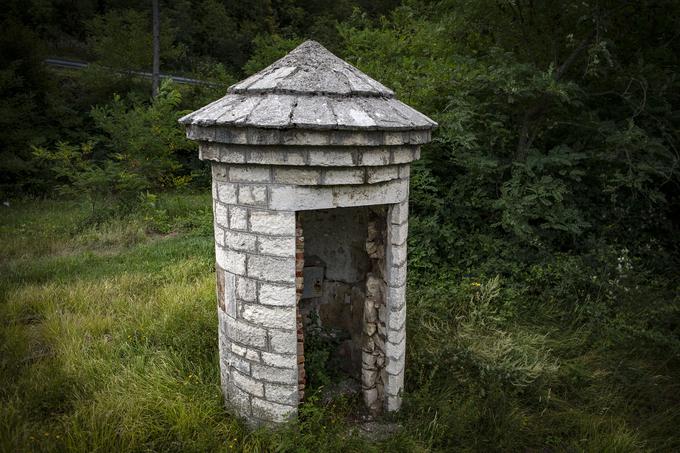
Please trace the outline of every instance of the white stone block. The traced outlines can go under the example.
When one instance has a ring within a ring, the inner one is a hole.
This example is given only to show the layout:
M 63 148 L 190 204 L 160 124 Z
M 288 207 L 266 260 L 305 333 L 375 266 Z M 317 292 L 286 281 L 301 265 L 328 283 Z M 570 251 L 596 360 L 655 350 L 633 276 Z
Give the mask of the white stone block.
M 323 182 L 326 185 L 356 185 L 364 183 L 365 171 L 363 168 L 344 168 L 340 169 L 330 169 L 324 171 Z
M 399 396 L 401 391 L 403 390 L 404 378 L 404 371 L 394 375 L 388 373 L 386 377 L 387 377 L 385 384 L 385 394 L 393 396 Z
M 236 354 L 245 358 L 250 361 L 261 362 L 260 356 L 260 352 L 256 350 L 244 347 L 235 343 L 231 343 L 231 348 L 232 352 Z
M 309 166 L 353 166 L 354 164 L 352 154 L 350 151 L 343 150 L 339 151 L 321 150 L 314 150 L 309 152 Z
M 225 243 L 224 242 L 224 232 L 225 230 L 216 223 L 214 223 L 214 236 L 215 242 L 218 246 L 223 247 L 224 247 Z
M 388 395 L 386 398 L 386 402 L 385 407 L 388 412 L 392 412 L 397 411 L 401 408 L 402 401 L 401 397 L 397 396 L 392 396 Z
M 389 341 L 385 342 L 385 354 L 389 357 L 396 359 L 400 358 L 404 355 L 405 351 L 405 337 L 400 343 L 396 344 Z
M 235 369 L 247 375 L 250 374 L 250 363 L 246 360 L 239 356 L 234 354 L 227 354 L 224 359 L 226 365 Z
M 271 186 L 271 190 L 270 203 L 269 207 L 272 209 L 293 211 L 319 209 L 325 209 L 334 207 L 332 189 L 328 187 L 275 186 Z
M 251 279 L 240 276 L 236 278 L 236 295 L 238 299 L 248 302 L 253 302 L 257 300 L 257 282 Z
M 276 237 L 260 236 L 258 239 L 258 253 L 283 257 L 295 257 L 295 237 Z
M 251 414 L 250 395 L 246 392 L 237 387 L 234 383 L 230 381 L 225 386 L 226 390 L 225 395 L 230 405 L 234 407 L 240 414 L 246 416 Z
M 264 387 L 263 383 L 256 380 L 236 370 L 232 372 L 231 378 L 233 383 L 244 391 L 252 395 L 261 397 L 264 396 Z
M 232 230 L 227 230 L 225 233 L 225 243 L 226 247 L 232 249 L 240 251 L 244 251 L 255 252 L 257 248 L 256 243 L 257 238 L 255 235 Z
M 234 274 L 241 275 L 245 275 L 246 255 L 242 253 L 220 247 L 216 247 L 216 260 L 219 266 L 225 270 Z
M 392 160 L 393 164 L 408 163 L 415 159 L 413 158 L 414 150 L 409 147 L 401 147 L 393 149 L 392 154 Z
M 410 165 L 408 164 L 404 164 L 399 166 L 399 178 L 406 179 L 410 178 Z
M 260 284 L 259 299 L 259 303 L 264 304 L 278 306 L 296 306 L 296 293 L 295 286 L 289 286 L 273 284 L 263 282 Z
M 257 304 L 244 303 L 241 315 L 245 320 L 262 327 L 271 328 L 294 329 L 296 326 L 296 311 L 288 307 L 270 307 Z
M 295 234 L 295 212 L 260 210 L 252 210 L 250 214 L 250 228 L 253 232 L 271 235 L 284 235 L 293 237 Z
M 247 184 L 240 184 L 238 190 L 238 204 L 258 206 L 266 206 L 267 202 L 267 186 L 263 185 Z
M 388 237 L 391 244 L 398 245 L 404 244 L 406 242 L 408 234 L 408 223 L 406 222 L 399 225 L 392 224 L 388 224 L 387 228 L 388 230 Z
M 269 335 L 271 351 L 278 353 L 289 354 L 297 354 L 297 332 L 294 330 L 285 330 L 268 329 Z
M 397 310 L 403 307 L 406 301 L 406 285 L 396 287 L 388 286 L 386 292 L 387 290 L 387 299 L 386 303 L 389 310 Z
M 285 258 L 257 255 L 249 255 L 247 260 L 248 272 L 247 276 L 270 282 L 274 282 L 295 283 L 295 258 Z
M 359 157 L 360 165 L 365 166 L 381 166 L 388 165 L 390 160 L 390 153 L 389 149 L 385 148 L 374 149 L 376 150 L 367 149 L 359 152 Z
M 215 224 L 219 225 L 223 227 L 228 228 L 229 224 L 228 219 L 228 207 L 218 202 L 214 203 L 214 218 Z
M 253 396 L 252 401 L 252 414 L 257 417 L 264 420 L 269 420 L 280 423 L 286 421 L 295 416 L 297 412 L 297 407 L 295 406 L 279 404 L 274 402 L 267 401 Z
M 337 207 L 346 207 L 398 203 L 408 198 L 408 185 L 406 180 L 395 179 L 388 182 L 375 185 L 351 186 L 333 186 L 333 204 Z
M 404 325 L 406 314 L 406 308 L 405 306 L 400 309 L 395 311 L 388 311 L 388 320 L 387 324 L 389 329 L 401 329 Z
M 251 367 L 253 378 L 264 381 L 273 383 L 290 384 L 297 384 L 298 380 L 298 374 L 296 369 L 280 368 L 256 364 L 252 364 Z
M 297 385 L 285 385 L 266 383 L 264 385 L 265 395 L 265 399 L 269 401 L 293 406 L 298 404 L 298 392 Z
M 230 222 L 230 229 L 235 230 L 248 230 L 248 209 L 243 207 L 235 206 L 229 206 Z
M 400 373 L 404 370 L 405 360 L 405 355 L 398 358 L 394 358 L 387 356 L 386 359 L 386 365 L 385 369 L 389 374 L 396 375 Z M 253 367 L 256 365 L 252 365 Z
M 376 167 L 367 169 L 367 183 L 372 184 L 387 181 L 398 178 L 398 167 L 394 166 L 388 166 L 386 167 Z
M 230 183 L 217 180 L 217 192 L 219 201 L 225 204 L 235 204 L 237 201 L 237 185 Z
M 270 168 L 267 166 L 245 165 L 234 165 L 229 167 L 229 178 L 231 182 L 250 182 L 254 183 L 261 182 L 270 182 Z
M 262 357 L 262 362 L 263 364 L 281 368 L 288 368 L 295 369 L 297 366 L 297 354 L 283 354 L 264 352 L 261 353 Z
M 392 205 L 390 207 L 388 215 L 389 217 L 389 223 L 399 225 L 406 223 L 408 220 L 408 200 L 404 201 L 404 202 Z
M 404 241 L 401 245 L 388 244 L 386 248 L 387 252 L 387 266 L 394 266 L 399 267 L 406 263 L 407 259 L 407 243 Z
M 391 266 L 386 268 L 386 280 L 388 285 L 396 287 L 401 286 L 406 284 L 407 272 L 407 264 L 404 264 L 399 267 Z
M 314 185 L 319 184 L 321 173 L 319 169 L 309 168 L 282 168 L 274 168 L 274 182 L 283 184 L 302 185 Z
M 239 343 L 249 346 L 261 349 L 265 348 L 267 335 L 265 329 L 253 326 L 245 322 L 228 317 L 225 317 L 225 331 L 227 338 L 231 339 Z
M 235 290 L 235 275 L 228 272 L 224 272 L 224 299 L 225 307 L 227 315 L 232 317 L 236 317 L 237 307 L 236 303 Z

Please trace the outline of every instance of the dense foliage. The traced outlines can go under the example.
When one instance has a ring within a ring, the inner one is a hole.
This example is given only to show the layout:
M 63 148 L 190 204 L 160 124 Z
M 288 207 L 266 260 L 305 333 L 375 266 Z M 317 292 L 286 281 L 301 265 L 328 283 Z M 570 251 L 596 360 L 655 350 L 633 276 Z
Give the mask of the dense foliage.
M 157 197 L 170 190 L 207 190 L 209 176 L 175 119 L 221 95 L 229 84 L 268 65 L 306 39 L 312 38 L 396 91 L 400 99 L 437 120 L 440 126 L 411 173 L 407 398 L 398 420 L 409 428 L 386 444 L 389 449 L 488 450 L 546 449 L 602 451 L 675 450 L 679 449 L 680 287 L 680 36 L 677 29 L 680 3 L 669 0 L 535 2 L 531 0 L 271 1 L 186 0 L 162 3 L 162 71 L 199 77 L 212 85 L 180 86 L 166 83 L 157 99 L 150 98 L 150 82 L 124 72 L 150 67 L 150 6 L 136 1 L 9 1 L 0 12 L 0 195 L 14 204 L 36 197 L 69 196 L 90 202 L 66 236 L 90 228 L 98 232 L 126 219 L 135 227 L 133 244 L 115 244 L 124 249 L 159 233 L 183 231 Z M 239 438 L 242 448 L 295 449 L 297 440 L 313 451 L 312 435 L 336 416 L 309 404 L 302 426 L 278 435 Z M 0 302 L 28 299 L 20 280 L 43 282 L 44 274 L 29 269 L 11 246 L 9 273 Z M 50 70 L 40 62 L 47 55 L 74 57 L 94 63 L 85 71 Z M 163 438 L 151 436 L 134 448 L 172 449 Z M 17 301 L 5 310 L 7 325 L 22 324 Z M 322 441 L 341 447 L 346 439 L 335 425 Z M 64 415 L 71 430 L 88 429 L 78 414 Z M 19 406 L 21 389 L 0 395 Z M 322 347 L 316 356 L 320 370 L 328 358 Z

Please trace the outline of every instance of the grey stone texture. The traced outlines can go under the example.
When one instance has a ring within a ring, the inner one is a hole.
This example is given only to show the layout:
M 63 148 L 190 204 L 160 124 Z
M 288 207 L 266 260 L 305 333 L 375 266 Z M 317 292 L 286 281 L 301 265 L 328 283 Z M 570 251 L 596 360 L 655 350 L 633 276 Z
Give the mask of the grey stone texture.
M 359 315 L 358 346 L 355 354 L 366 404 L 374 412 L 399 410 L 404 381 L 408 210 L 410 163 L 420 157 L 420 145 L 430 141 L 435 122 L 397 100 L 392 91 L 329 52 L 316 42 L 308 41 L 274 64 L 230 88 L 226 96 L 180 119 L 189 138 L 198 141 L 200 158 L 211 162 L 217 285 L 221 385 L 228 405 L 253 425 L 285 422 L 294 417 L 304 393 L 304 349 L 299 300 L 304 283 L 301 257 L 313 252 L 334 265 L 329 268 L 334 281 L 323 287 L 329 297 L 349 302 Z M 333 223 L 333 209 L 361 207 L 376 215 L 354 225 Z M 310 218 L 324 219 L 328 224 L 312 226 L 303 239 L 297 220 L 307 211 L 329 210 L 331 215 Z M 356 244 L 342 237 L 360 238 Z

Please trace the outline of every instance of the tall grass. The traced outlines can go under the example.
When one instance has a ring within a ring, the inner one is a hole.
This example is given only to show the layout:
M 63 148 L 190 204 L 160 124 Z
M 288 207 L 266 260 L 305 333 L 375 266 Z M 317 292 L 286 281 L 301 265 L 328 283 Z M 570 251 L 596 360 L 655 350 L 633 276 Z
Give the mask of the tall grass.
M 677 319 L 672 304 L 660 305 L 654 312 L 618 310 L 603 323 L 581 315 L 598 312 L 599 306 L 580 298 L 564 305 L 548 300 L 537 303 L 527 287 L 494 276 L 473 280 L 446 273 L 427 277 L 414 275 L 409 290 L 406 390 L 402 412 L 384 418 L 402 427 L 392 437 L 377 442 L 362 435 L 353 413 L 353 402 L 341 399 L 324 405 L 313 395 L 301 411 L 298 422 L 275 430 L 251 431 L 224 406 L 219 386 L 210 195 L 166 195 L 152 209 L 91 221 L 88 209 L 75 202 L 25 200 L 4 209 L 0 235 L 0 451 L 490 451 L 540 450 L 551 451 L 670 451 L 679 449 L 680 399 L 678 353 L 667 327 L 650 329 L 640 320 Z M 619 304 L 635 306 L 620 298 Z

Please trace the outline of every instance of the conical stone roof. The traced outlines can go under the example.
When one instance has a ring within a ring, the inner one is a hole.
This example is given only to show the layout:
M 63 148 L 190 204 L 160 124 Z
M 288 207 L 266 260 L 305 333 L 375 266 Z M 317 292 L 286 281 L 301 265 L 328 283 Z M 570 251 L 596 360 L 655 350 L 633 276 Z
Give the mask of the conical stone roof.
M 393 91 L 334 55 L 315 41 L 307 41 L 265 69 L 230 87 L 226 96 L 180 119 L 182 124 L 206 127 L 240 127 L 274 129 L 364 130 L 404 131 L 432 129 L 438 125 L 429 118 L 396 99 Z

